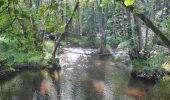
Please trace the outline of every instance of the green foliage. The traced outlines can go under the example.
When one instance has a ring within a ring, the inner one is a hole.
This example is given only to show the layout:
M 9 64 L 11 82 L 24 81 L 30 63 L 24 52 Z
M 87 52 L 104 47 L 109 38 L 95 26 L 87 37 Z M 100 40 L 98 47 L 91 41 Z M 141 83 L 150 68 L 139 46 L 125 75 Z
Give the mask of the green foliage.
M 94 0 L 80 0 L 81 3 L 90 3 L 96 1 Z
M 117 37 L 113 36 L 110 36 L 109 38 L 108 36 L 107 43 L 108 44 L 111 46 L 116 46 L 120 43 L 124 41 L 124 37 L 122 36 L 115 36 Z
M 109 5 L 108 4 L 112 2 L 112 0 L 104 0 L 100 5 L 101 7 L 105 7 Z
M 95 37 L 94 35 L 90 35 L 86 36 L 76 37 L 74 34 L 72 37 L 71 35 L 68 41 L 71 43 L 71 46 L 77 46 L 86 47 L 90 47 L 95 48 L 99 46 L 100 42 L 100 41 L 99 37 Z
M 126 6 L 132 6 L 135 2 L 135 0 L 125 0 L 124 3 Z
M 80 8 L 84 11 L 82 12 L 81 13 L 81 17 L 82 15 L 81 20 L 81 27 L 82 33 L 92 34 L 96 34 L 96 29 L 97 31 L 98 26 L 93 20 L 97 15 L 93 8 L 93 4 L 92 3 L 87 5 L 82 5 L 82 8 Z
M 20 65 L 24 65 L 38 64 L 42 65 L 42 64 L 46 63 L 46 59 L 50 59 L 54 45 L 53 44 L 49 45 L 51 43 L 44 43 L 43 41 L 45 37 L 49 35 L 50 34 L 46 31 L 50 31 L 52 30 L 54 35 L 61 34 L 65 32 L 65 23 L 61 20 L 60 11 L 57 10 L 56 4 L 54 0 L 50 1 L 42 1 L 42 3 L 38 4 L 36 3 L 38 2 L 33 2 L 27 1 L 23 2 L 23 0 L 14 0 L 4 1 L 0 0 L 0 13 L 1 11 L 0 18 L 0 55 L 2 59 L 0 59 L 0 67 L 3 69 L 9 69 L 14 71 L 13 68 Z M 72 8 L 69 4 L 67 11 L 69 10 L 70 15 L 68 14 L 69 17 L 72 13 Z
M 170 92 L 169 88 L 170 86 L 170 77 L 169 76 L 166 76 L 162 77 L 160 81 L 159 81 L 157 85 L 156 84 L 152 90 L 153 91 L 155 91 L 155 89 L 157 93 L 165 94 L 169 94 Z
M 44 59 L 46 60 L 51 58 L 52 57 L 52 53 L 54 48 L 54 42 L 52 41 L 44 41 L 43 46 L 43 51 L 45 55 Z
M 89 37 L 91 36 L 88 37 L 86 36 L 82 36 L 79 40 L 79 44 L 78 42 L 79 46 L 86 47 L 97 47 L 95 45 L 95 41 L 93 36 Z
M 148 76 L 152 76 L 156 74 L 157 75 L 161 74 L 166 70 L 161 66 L 165 63 L 166 59 L 166 55 L 164 54 L 157 54 L 151 57 L 146 60 L 142 59 L 136 59 L 132 61 L 133 67 L 134 65 L 133 70 L 135 71 L 139 73 L 140 73 L 144 74 Z
M 1 46 L 0 53 L 1 58 L 0 61 L 0 69 L 6 69 L 6 68 L 12 71 L 14 71 L 14 68 L 21 65 L 29 65 L 36 64 L 44 62 L 43 61 L 44 54 L 40 51 L 35 51 L 31 46 L 31 49 L 29 45 L 24 46 L 27 48 L 25 48 L 21 47 L 23 48 L 17 46 L 16 44 L 15 46 L 16 40 L 11 40 L 9 41 L 1 38 L 0 45 Z M 26 43 L 28 43 L 27 41 Z
M 100 38 L 99 37 L 95 37 L 95 43 L 94 43 L 96 47 L 99 47 L 100 43 Z
M 49 59 L 47 63 L 50 65 L 59 65 L 60 63 L 59 58 L 54 58 L 56 59 Z
M 170 56 L 167 56 L 165 61 L 163 65 L 162 66 L 164 69 L 170 72 Z
M 5 1 L 0 0 L 0 7 L 2 7 L 4 5 Z
M 170 17 L 166 17 L 168 18 L 164 20 L 162 24 L 161 22 L 161 26 L 162 28 L 165 32 L 164 33 L 166 37 L 170 40 Z
M 89 43 L 88 38 L 89 37 L 82 36 L 80 40 L 79 41 L 79 45 L 82 46 L 88 46 Z
M 139 14 L 143 12 L 143 10 L 135 9 L 134 9 L 132 13 L 135 14 Z

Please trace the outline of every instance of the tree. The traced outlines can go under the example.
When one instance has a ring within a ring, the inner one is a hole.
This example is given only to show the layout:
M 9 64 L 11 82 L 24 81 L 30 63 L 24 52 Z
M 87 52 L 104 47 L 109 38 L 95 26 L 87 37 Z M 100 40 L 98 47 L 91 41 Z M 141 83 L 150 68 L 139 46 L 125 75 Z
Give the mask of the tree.
M 144 14 L 140 13 L 135 13 L 135 15 L 141 19 L 146 25 L 146 26 L 152 30 L 159 38 L 160 36 L 160 38 L 168 48 L 170 51 L 170 41 L 159 29 L 159 28 L 154 25 Z M 132 7 L 133 3 L 129 6 L 126 6 L 122 3 L 126 8 L 133 12 L 134 8 L 133 5 Z M 120 0 L 122 1 L 124 0 Z

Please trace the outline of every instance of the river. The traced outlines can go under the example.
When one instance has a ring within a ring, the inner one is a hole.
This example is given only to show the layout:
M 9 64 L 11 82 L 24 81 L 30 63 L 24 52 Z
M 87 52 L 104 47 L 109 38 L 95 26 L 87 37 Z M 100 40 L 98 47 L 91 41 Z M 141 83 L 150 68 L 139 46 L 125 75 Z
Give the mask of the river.
M 158 83 L 154 84 L 150 82 L 145 82 L 135 79 L 131 77 L 130 73 L 132 69 L 132 65 L 126 56 L 120 54 L 120 56 L 124 57 L 125 61 L 117 58 L 113 55 L 114 56 L 107 56 L 91 55 L 87 55 L 95 50 L 90 49 L 74 48 L 65 48 L 67 49 L 60 57 L 61 63 L 63 67 L 61 71 L 50 71 L 46 70 L 34 71 L 26 71 L 18 73 L 11 77 L 7 79 L 0 82 L 0 100 L 170 100 L 170 77 L 167 76 L 160 80 Z

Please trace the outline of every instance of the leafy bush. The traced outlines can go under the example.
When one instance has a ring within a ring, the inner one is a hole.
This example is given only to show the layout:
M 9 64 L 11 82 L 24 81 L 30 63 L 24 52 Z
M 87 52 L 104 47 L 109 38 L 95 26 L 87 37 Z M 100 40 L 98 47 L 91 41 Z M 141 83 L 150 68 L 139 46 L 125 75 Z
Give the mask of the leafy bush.
M 96 38 L 94 35 L 89 35 L 91 36 L 82 36 L 78 38 L 79 37 L 72 36 L 70 37 L 68 41 L 69 41 L 72 46 L 76 46 L 87 47 L 98 47 L 100 42 L 100 41 L 97 36 Z
M 14 68 L 20 65 L 29 65 L 31 66 L 33 64 L 41 64 L 42 66 L 43 62 L 44 56 L 43 52 L 35 50 L 34 46 L 30 47 L 32 46 L 27 47 L 29 46 L 22 47 L 18 47 L 18 45 L 16 45 L 16 40 L 12 40 L 10 41 L 3 39 L 1 39 L 0 44 L 0 69 L 5 69 L 14 70 Z M 32 50 L 29 49 L 33 48 L 32 49 Z
M 54 42 L 52 41 L 44 41 L 43 45 L 44 43 L 43 48 L 43 50 L 45 55 L 45 59 L 50 59 L 52 57 L 52 53 L 54 49 Z
M 130 41 L 126 41 L 119 43 L 119 45 L 117 47 L 117 49 L 124 51 L 128 51 L 133 47 L 130 45 Z
M 90 40 L 89 42 L 88 37 L 82 36 L 80 40 L 79 41 L 79 45 L 85 47 L 90 45 Z
M 170 72 L 170 56 L 167 56 L 163 65 L 162 66 L 164 69 Z
M 117 36 L 116 38 L 113 36 L 109 37 L 107 40 L 107 44 L 109 44 L 111 46 L 116 46 L 120 43 L 124 41 L 124 37 L 122 36 Z
M 136 59 L 132 61 L 134 68 L 133 66 L 133 70 L 139 73 L 146 74 L 144 75 L 151 76 L 155 74 L 160 74 L 164 72 L 165 70 L 162 66 L 165 62 L 167 59 L 166 60 L 166 55 L 164 54 L 158 54 L 156 55 L 151 57 L 146 60 L 140 59 Z
M 95 47 L 99 47 L 100 43 L 100 38 L 99 37 L 95 37 L 95 43 L 94 41 Z

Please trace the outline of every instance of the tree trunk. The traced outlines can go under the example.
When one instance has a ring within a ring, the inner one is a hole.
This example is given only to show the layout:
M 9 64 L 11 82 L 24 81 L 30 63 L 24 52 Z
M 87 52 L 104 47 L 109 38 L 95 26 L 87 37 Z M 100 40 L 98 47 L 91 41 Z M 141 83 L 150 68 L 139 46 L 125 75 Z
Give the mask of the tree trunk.
M 77 30 L 76 28 L 77 31 L 76 32 L 78 37 L 80 37 L 80 4 L 79 4 L 77 10 L 78 20 L 77 18 L 77 22 L 76 26 L 77 24 Z M 79 0 L 77 1 L 79 2 Z
M 100 7 L 100 5 L 102 2 L 102 0 L 100 0 L 99 4 L 97 0 L 96 3 L 97 1 L 98 10 L 98 14 L 99 18 L 98 16 L 99 25 L 99 29 L 100 41 L 100 45 L 99 50 L 100 48 L 99 53 L 102 54 L 105 52 L 106 39 L 106 36 L 104 32 L 104 20 L 105 22 L 104 15 L 104 8 Z
M 165 5 L 166 3 L 165 7 L 166 5 L 166 12 L 165 10 L 166 19 L 168 17 L 170 10 L 170 4 L 169 0 L 164 1 L 166 2 Z
M 115 17 L 115 10 L 116 4 L 116 0 L 112 0 L 113 4 L 112 2 L 112 13 L 113 11 L 112 19 L 116 18 Z M 116 34 L 115 29 L 111 32 L 113 32 L 112 35 L 113 33 L 116 40 Z M 113 19 L 113 27 L 115 27 L 115 21 Z
M 134 26 L 135 24 L 134 29 L 134 33 L 135 33 L 137 37 L 137 41 L 133 41 L 136 43 L 137 43 L 138 47 L 137 46 L 138 51 L 140 51 L 142 47 L 142 33 L 140 27 L 141 27 L 140 24 L 138 17 L 135 15 L 133 15 L 134 21 Z
M 128 37 L 127 35 L 128 39 L 132 38 L 132 31 L 131 18 L 131 14 L 129 10 L 130 9 L 126 9 L 127 22 L 127 27 Z
M 126 27 L 125 18 L 125 14 L 124 16 L 125 9 L 123 5 L 122 8 L 122 15 L 123 13 L 122 17 L 123 29 L 123 35 L 126 36 Z
M 62 34 L 57 38 L 55 38 L 55 44 L 54 49 L 52 55 L 52 59 L 54 60 L 55 59 L 57 50 L 61 41 L 67 30 L 70 23 L 72 22 L 73 18 L 74 15 L 78 7 L 79 3 L 80 2 L 77 2 L 74 9 L 71 17 L 67 23 L 65 27 L 65 32 L 64 33 L 60 33 Z
M 146 26 L 152 30 L 163 42 L 167 47 L 169 50 L 170 52 L 170 40 L 168 40 L 168 39 L 159 29 L 159 28 L 154 25 L 144 14 L 140 13 L 136 13 L 135 15 L 141 19 L 146 25 Z M 125 7 L 131 11 L 135 10 L 134 9 L 134 7 L 132 6 L 126 7 L 128 6 L 126 6 L 122 3 Z M 120 0 L 123 1 L 125 0 Z

